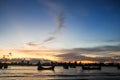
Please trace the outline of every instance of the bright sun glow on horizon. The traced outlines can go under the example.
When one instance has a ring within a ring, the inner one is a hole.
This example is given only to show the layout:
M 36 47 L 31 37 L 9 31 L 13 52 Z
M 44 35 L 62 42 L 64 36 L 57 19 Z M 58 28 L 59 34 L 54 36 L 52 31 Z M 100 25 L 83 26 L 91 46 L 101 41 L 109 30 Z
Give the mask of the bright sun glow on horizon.
M 43 50 L 9 50 L 3 49 L 5 50 L 0 50 L 1 53 L 0 58 L 4 58 L 2 57 L 4 56 L 9 59 L 16 58 L 31 58 L 42 59 L 46 59 L 54 61 L 59 61 L 59 58 L 55 57 L 54 55 L 56 55 L 56 53 L 51 51 L 46 51 L 45 49 Z M 11 56 L 9 56 L 9 53 L 11 53 Z M 52 53 L 52 54 L 51 55 L 51 53 Z M 54 53 L 55 54 L 53 54 L 53 53 Z

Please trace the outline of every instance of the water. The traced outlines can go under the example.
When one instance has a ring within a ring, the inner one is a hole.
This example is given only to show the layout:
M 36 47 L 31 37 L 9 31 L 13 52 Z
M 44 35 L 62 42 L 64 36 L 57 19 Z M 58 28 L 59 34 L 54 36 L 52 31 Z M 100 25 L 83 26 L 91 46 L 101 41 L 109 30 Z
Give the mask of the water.
M 41 80 L 56 79 L 56 80 L 61 79 L 66 79 L 70 80 L 70 79 L 74 80 L 72 79 L 77 80 L 75 79 L 84 80 L 120 80 L 120 70 L 119 70 L 115 67 L 102 67 L 102 70 L 82 70 L 81 67 L 73 68 L 68 69 L 70 70 L 64 69 L 62 68 L 64 67 L 55 67 L 55 70 L 54 71 L 50 70 L 44 70 L 38 71 L 36 66 L 9 66 L 9 68 L 5 70 L 0 70 L 0 80 Z

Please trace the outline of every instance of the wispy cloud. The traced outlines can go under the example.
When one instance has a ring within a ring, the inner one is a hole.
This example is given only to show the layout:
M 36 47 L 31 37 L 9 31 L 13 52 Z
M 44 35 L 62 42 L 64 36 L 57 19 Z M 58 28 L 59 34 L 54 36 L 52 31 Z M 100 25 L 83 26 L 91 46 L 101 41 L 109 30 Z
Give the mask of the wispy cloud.
M 90 48 L 79 48 L 67 49 L 68 50 L 63 49 L 63 51 L 76 51 L 77 52 L 82 51 L 93 52 L 97 52 L 110 51 L 117 52 L 115 51 L 120 51 L 120 44 L 116 45 L 106 46 L 101 46 Z
M 79 53 L 67 53 L 63 54 L 60 54 L 55 57 L 59 57 L 64 60 L 66 61 L 70 60 L 68 61 L 75 60 L 91 60 L 92 58 L 84 56 Z
M 58 37 L 56 35 L 61 31 L 64 26 L 63 25 L 64 21 L 63 23 L 64 19 L 64 16 L 63 18 L 64 14 L 62 13 L 60 13 L 56 18 L 57 27 L 56 28 L 52 33 L 51 36 L 47 37 L 41 44 L 44 44 L 48 42 L 52 41 Z
M 52 1 L 46 0 L 42 2 L 44 3 L 43 4 L 49 8 L 50 8 L 50 9 L 56 16 L 55 17 L 55 21 L 57 22 L 55 22 L 57 25 L 54 30 L 53 32 L 52 30 L 52 34 L 49 35 L 51 36 L 49 36 L 41 42 L 37 43 L 29 42 L 27 44 L 28 46 L 32 46 L 37 47 L 38 45 L 41 46 L 45 46 L 46 44 L 47 43 L 52 41 L 56 39 L 58 35 L 57 34 L 61 31 L 64 26 L 63 23 L 64 25 L 64 12 L 62 12 L 62 7 L 58 4 Z M 50 30 L 50 32 L 51 32 L 51 31 Z M 56 37 L 56 35 L 57 35 L 57 36 Z
M 64 25 L 64 13 L 62 12 L 60 13 L 59 14 L 56 18 L 57 27 L 53 33 L 59 33 L 62 29 L 62 28 L 66 27 Z
M 59 4 L 55 1 L 48 0 L 44 0 L 42 3 L 47 7 L 49 8 L 49 12 L 52 12 L 52 14 L 56 15 L 55 20 L 55 21 L 57 25 L 56 29 L 53 31 L 53 35 L 54 33 L 57 34 L 64 26 L 65 28 L 64 23 L 64 13 L 62 5 Z
M 49 37 L 42 42 L 41 44 L 44 44 L 55 39 L 55 38 L 56 37 L 53 36 Z
M 105 42 L 120 42 L 120 39 L 110 39 L 112 40 L 108 40 Z
M 32 42 L 29 42 L 25 44 L 29 46 L 37 47 L 39 44 L 36 44 Z

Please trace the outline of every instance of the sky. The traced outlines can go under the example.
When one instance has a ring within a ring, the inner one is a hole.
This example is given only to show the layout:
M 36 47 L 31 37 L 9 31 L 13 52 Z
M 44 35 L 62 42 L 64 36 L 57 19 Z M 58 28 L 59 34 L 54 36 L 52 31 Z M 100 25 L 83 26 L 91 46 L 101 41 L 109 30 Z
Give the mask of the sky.
M 120 1 L 118 0 L 0 0 L 0 58 L 4 55 L 8 55 L 9 51 L 13 54 L 13 58 L 18 57 L 16 58 L 22 57 L 41 58 L 45 58 L 53 60 L 53 59 L 58 60 L 69 60 L 90 59 L 98 59 L 98 57 L 107 58 L 111 60 L 116 59 L 120 59 L 120 25 Z

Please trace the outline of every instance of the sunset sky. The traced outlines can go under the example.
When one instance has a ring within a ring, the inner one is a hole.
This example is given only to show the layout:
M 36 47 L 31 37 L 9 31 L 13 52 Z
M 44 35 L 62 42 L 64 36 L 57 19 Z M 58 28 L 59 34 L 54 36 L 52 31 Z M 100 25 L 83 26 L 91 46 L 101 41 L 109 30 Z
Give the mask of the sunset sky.
M 3 55 L 8 55 L 9 52 L 13 53 L 12 54 L 11 58 L 44 58 L 52 60 L 81 60 L 85 59 L 90 60 L 96 60 L 100 57 L 102 58 L 101 60 L 105 59 L 110 60 L 120 60 L 120 0 L 0 0 L 0 57 L 1 59 Z

